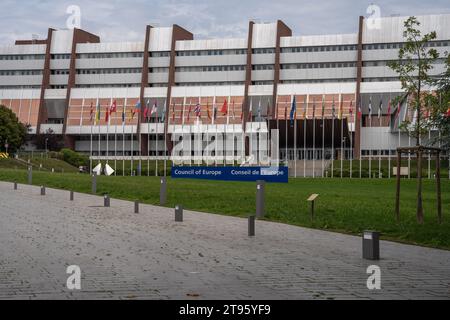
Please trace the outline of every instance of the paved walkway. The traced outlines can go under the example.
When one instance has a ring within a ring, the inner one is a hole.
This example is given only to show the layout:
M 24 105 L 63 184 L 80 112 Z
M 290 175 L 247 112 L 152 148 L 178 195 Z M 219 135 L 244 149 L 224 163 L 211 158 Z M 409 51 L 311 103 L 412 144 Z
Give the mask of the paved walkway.
M 361 259 L 361 238 L 267 222 L 257 221 L 255 238 L 247 238 L 247 223 L 245 219 L 185 211 L 185 223 L 174 223 L 174 210 L 152 206 L 141 206 L 141 213 L 135 215 L 133 203 L 111 199 L 111 208 L 104 208 L 102 197 L 75 194 L 75 202 L 69 202 L 69 192 L 47 189 L 47 196 L 40 196 L 39 187 L 20 185 L 16 192 L 11 183 L 0 183 L 0 299 L 403 299 L 450 299 L 450 252 L 386 242 L 381 243 L 382 260 L 376 263 L 381 267 L 381 290 L 371 291 L 366 288 L 366 268 L 373 263 Z M 68 265 L 79 265 L 82 272 L 82 291 L 69 291 L 66 287 Z

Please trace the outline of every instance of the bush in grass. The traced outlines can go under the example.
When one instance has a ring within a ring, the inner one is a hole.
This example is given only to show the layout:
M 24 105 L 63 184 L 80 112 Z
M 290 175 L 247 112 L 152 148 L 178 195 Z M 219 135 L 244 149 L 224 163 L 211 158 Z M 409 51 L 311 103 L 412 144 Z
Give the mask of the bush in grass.
M 89 158 L 86 156 L 82 154 L 76 152 L 70 149 L 62 149 L 61 151 L 62 159 L 66 162 L 76 167 L 84 166 L 88 166 L 89 164 Z

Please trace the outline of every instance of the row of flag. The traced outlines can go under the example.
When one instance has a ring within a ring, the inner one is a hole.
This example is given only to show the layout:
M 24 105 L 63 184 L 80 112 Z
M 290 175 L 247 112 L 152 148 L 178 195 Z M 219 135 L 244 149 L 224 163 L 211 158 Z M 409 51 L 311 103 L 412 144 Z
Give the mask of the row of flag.
M 147 100 L 146 106 L 143 110 L 139 100 L 130 111 L 129 118 L 131 120 L 142 111 L 144 118 L 148 120 L 153 117 L 158 117 L 159 109 L 156 99 L 152 105 L 150 105 L 150 100 Z M 219 112 L 224 116 L 231 116 L 234 121 L 236 119 L 235 108 L 235 101 L 232 102 L 232 106 L 230 109 L 226 98 L 223 104 L 219 111 L 215 103 L 214 103 L 211 111 L 208 101 L 206 108 L 208 120 L 216 120 Z M 192 114 L 201 119 L 202 117 L 202 107 L 200 103 L 195 104 L 189 103 L 187 114 L 187 121 L 189 122 Z M 99 102 L 94 110 L 93 102 L 91 103 L 90 112 L 90 121 L 96 125 L 100 122 L 101 116 L 101 107 Z M 293 96 L 289 118 L 292 126 L 297 118 L 297 103 L 296 96 Z M 105 122 L 109 123 L 112 114 L 117 112 L 117 103 L 115 99 L 111 105 L 107 106 L 105 112 Z M 342 120 L 344 116 L 344 110 L 343 102 L 340 102 L 337 116 L 338 120 Z M 384 110 L 383 101 L 381 100 L 378 107 L 377 117 L 381 120 Z M 302 116 L 303 119 L 307 119 L 308 109 L 308 104 L 305 98 Z M 373 113 L 372 97 L 370 97 L 368 106 L 369 114 L 369 120 L 371 120 Z M 357 113 L 358 119 L 362 118 L 362 100 L 360 98 Z M 248 121 L 251 121 L 253 117 L 253 104 L 251 100 L 248 116 Z M 336 119 L 336 104 L 333 97 L 332 110 L 332 118 Z M 351 100 L 349 108 L 350 119 L 354 117 L 353 100 Z M 392 111 L 392 103 L 390 99 L 387 108 L 387 114 L 390 119 Z M 322 112 L 321 117 L 325 119 L 325 96 L 322 99 Z M 316 101 L 314 98 L 313 103 L 312 118 L 316 119 Z M 261 119 L 262 113 L 261 99 L 258 104 L 257 115 Z M 122 113 L 122 123 L 124 124 L 126 120 L 126 105 L 124 105 Z M 396 123 L 401 111 L 401 105 L 399 101 L 396 112 Z M 175 105 L 173 102 L 172 107 L 172 121 L 175 121 L 176 117 Z M 183 103 L 183 107 L 180 116 L 181 119 L 185 119 L 185 107 Z M 161 122 L 165 121 L 166 107 L 164 107 L 161 118 Z M 288 108 L 286 105 L 284 118 L 288 120 Z M 268 101 L 267 110 L 269 117 L 271 109 Z M 239 120 L 244 121 L 244 113 L 242 111 Z M 446 113 L 450 116 L 450 108 Z M 425 118 L 429 117 L 428 113 Z

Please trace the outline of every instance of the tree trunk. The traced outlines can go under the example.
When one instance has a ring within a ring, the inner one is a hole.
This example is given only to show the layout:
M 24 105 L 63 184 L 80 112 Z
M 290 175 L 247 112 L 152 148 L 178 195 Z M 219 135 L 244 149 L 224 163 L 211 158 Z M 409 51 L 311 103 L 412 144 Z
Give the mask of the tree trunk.
M 423 214 L 422 197 L 422 151 L 420 148 L 417 152 L 417 177 L 418 181 L 417 188 L 417 220 L 419 224 L 423 224 L 424 220 Z

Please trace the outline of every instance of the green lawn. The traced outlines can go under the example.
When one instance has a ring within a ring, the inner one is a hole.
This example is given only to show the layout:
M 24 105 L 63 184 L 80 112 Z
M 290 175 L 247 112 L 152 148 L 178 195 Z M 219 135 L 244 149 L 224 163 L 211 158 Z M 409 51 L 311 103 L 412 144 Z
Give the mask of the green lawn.
M 415 216 L 416 194 L 415 180 L 402 179 L 401 210 L 401 220 L 398 224 L 394 218 L 395 180 L 391 179 L 292 179 L 289 184 L 268 184 L 266 188 L 266 199 L 267 215 L 264 219 L 313 228 L 329 230 L 352 234 L 358 234 L 367 229 L 381 231 L 384 239 L 441 248 L 450 250 L 450 184 L 448 179 L 442 180 L 442 197 L 443 219 L 442 225 L 437 224 L 435 194 L 435 185 L 433 180 L 424 180 L 424 203 L 425 221 L 424 225 L 417 224 Z M 179 180 L 168 178 L 168 207 L 173 207 L 177 204 L 182 204 L 186 209 L 227 215 L 244 217 L 255 212 L 255 183 L 188 180 Z M 110 177 L 100 176 L 98 180 L 98 195 L 108 193 L 114 198 L 137 200 L 150 204 L 159 204 L 159 179 L 154 177 Z M 53 174 L 34 171 L 33 184 L 87 193 L 91 191 L 91 181 L 89 175 L 77 174 Z M 26 183 L 26 172 L 22 170 L 0 169 L 0 180 Z M 320 196 L 316 204 L 316 218 L 314 222 L 310 221 L 309 206 L 305 201 L 311 193 L 319 193 Z
M 384 179 L 389 177 L 389 160 L 381 160 L 381 166 L 378 158 L 374 157 L 369 164 L 369 160 L 364 160 L 360 162 L 359 160 L 354 160 L 351 162 L 352 172 L 352 177 L 359 178 L 360 174 L 360 164 L 361 166 L 361 177 L 365 178 L 369 178 L 369 170 L 373 178 L 374 176 L 379 177 L 380 170 Z M 431 176 L 434 176 L 436 163 L 433 159 L 428 163 L 428 158 L 424 158 L 422 164 L 422 176 L 426 178 L 428 177 L 428 168 L 430 167 Z M 449 161 L 447 160 L 441 160 L 441 178 L 448 178 L 449 176 L 448 172 L 449 168 Z M 342 161 L 343 177 L 350 177 L 350 161 L 347 160 Z M 341 177 L 341 160 L 335 160 L 333 169 L 334 177 Z M 410 177 L 417 177 L 417 162 L 413 157 L 410 162 L 410 168 L 411 170 Z M 391 178 L 394 178 L 392 169 L 397 166 L 395 159 L 390 164 L 390 168 Z M 403 157 L 401 167 L 408 167 L 408 159 Z M 329 177 L 331 174 L 331 168 L 329 168 Z
M 28 166 L 31 165 L 35 171 L 44 171 L 51 172 L 53 168 L 55 172 L 59 172 L 74 173 L 78 172 L 78 168 L 75 167 L 61 160 L 50 158 L 32 157 L 34 158 L 20 158 L 23 160 L 21 161 L 12 158 L 4 159 L 0 159 L 0 169 L 27 169 Z M 28 164 L 28 160 L 30 161 Z

